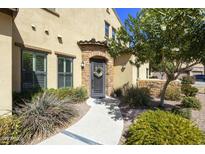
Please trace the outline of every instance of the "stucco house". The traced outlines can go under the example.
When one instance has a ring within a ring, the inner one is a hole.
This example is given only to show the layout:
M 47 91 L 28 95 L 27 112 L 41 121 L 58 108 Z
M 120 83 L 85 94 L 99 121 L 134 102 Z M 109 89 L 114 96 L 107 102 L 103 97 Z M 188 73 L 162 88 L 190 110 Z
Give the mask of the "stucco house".
M 0 9 L 0 50 L 1 54 L 0 59 L 0 96 L 1 100 L 0 105 L 0 115 L 12 111 L 12 92 L 19 92 L 28 91 L 37 88 L 51 88 L 74 87 L 85 86 L 91 97 L 103 97 L 110 94 L 114 88 L 118 88 L 127 83 L 132 84 L 136 84 L 136 79 L 145 79 L 149 77 L 149 65 L 145 64 L 138 68 L 132 65 L 129 61 L 134 58 L 132 55 L 126 54 L 115 59 L 110 56 L 107 51 L 108 47 L 106 41 L 107 38 L 115 37 L 116 30 L 122 25 L 114 9 L 105 8 L 101 9 L 56 9 L 52 8 L 48 9 L 25 9 Z

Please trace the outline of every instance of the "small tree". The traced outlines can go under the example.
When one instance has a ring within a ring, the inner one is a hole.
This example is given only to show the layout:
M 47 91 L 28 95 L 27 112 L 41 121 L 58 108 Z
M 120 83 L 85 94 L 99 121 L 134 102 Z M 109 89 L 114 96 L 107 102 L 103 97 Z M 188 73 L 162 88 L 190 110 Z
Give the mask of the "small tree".
M 132 53 L 137 58 L 132 63 L 137 65 L 149 62 L 154 70 L 162 71 L 166 74 L 167 78 L 162 90 L 161 95 L 161 101 L 160 105 L 163 105 L 164 101 L 165 95 L 166 90 L 170 82 L 176 79 L 182 73 L 188 70 L 193 66 L 204 61 L 205 57 L 205 9 L 142 9 L 140 13 L 135 17 L 129 16 L 125 22 L 125 26 L 117 30 L 116 39 L 111 39 L 108 44 L 109 44 L 109 51 L 110 55 L 114 57 L 118 56 L 122 53 Z

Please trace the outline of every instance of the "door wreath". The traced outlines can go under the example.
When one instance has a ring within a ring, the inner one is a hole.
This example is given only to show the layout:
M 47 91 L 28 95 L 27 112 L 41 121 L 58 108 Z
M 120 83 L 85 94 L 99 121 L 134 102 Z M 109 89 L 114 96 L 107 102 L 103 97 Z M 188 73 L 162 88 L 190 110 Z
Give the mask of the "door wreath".
M 95 66 L 94 75 L 99 78 L 102 77 L 103 73 L 103 67 L 97 66 L 96 68 Z

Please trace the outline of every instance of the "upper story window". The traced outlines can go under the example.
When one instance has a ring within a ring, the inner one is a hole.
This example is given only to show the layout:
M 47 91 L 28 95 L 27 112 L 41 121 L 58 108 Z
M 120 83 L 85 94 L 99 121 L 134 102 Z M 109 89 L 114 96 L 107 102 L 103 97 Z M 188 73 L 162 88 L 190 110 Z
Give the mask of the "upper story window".
M 108 38 L 109 38 L 109 30 L 110 24 L 107 22 L 105 22 L 105 37 Z
M 112 27 L 112 38 L 115 39 L 116 35 L 116 29 Z

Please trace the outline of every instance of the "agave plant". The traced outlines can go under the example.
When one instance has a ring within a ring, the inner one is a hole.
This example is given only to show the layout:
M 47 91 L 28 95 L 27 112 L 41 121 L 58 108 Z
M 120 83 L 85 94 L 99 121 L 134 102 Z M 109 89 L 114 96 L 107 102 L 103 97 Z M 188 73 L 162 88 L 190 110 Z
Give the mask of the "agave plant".
M 26 144 L 31 143 L 33 139 L 42 139 L 47 137 L 55 133 L 57 129 L 63 128 L 63 127 L 67 126 L 76 115 L 77 113 L 75 109 L 73 108 L 71 103 L 68 103 L 68 100 L 64 101 L 65 100 L 60 100 L 55 94 L 47 93 L 49 92 L 45 92 L 40 94 L 34 99 L 29 103 L 25 103 L 17 113 L 17 114 L 21 115 L 21 117 L 23 121 L 22 128 L 22 132 L 20 138 L 21 143 L 19 144 Z

